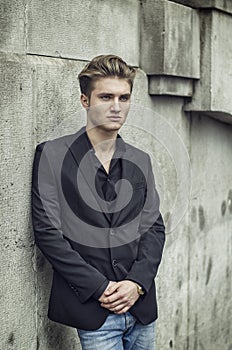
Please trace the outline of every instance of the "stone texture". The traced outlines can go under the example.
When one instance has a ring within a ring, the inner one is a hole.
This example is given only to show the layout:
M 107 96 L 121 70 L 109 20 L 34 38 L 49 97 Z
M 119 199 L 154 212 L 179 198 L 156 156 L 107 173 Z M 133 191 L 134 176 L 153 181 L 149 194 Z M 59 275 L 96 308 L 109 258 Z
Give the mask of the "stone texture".
M 142 2 L 141 17 L 141 67 L 148 75 L 167 75 L 190 78 L 199 78 L 199 26 L 198 15 L 196 11 L 182 5 L 177 4 L 164 0 L 150 0 Z
M 133 0 L 125 1 L 121 0 L 116 2 L 114 0 L 106 1 L 97 0 L 95 1 L 87 0 L 83 2 L 71 0 L 73 1 L 52 2 L 48 0 L 43 1 L 31 0 L 28 6 L 28 53 L 59 57 L 74 58 L 81 60 L 88 60 L 100 54 L 107 54 L 112 53 L 121 56 L 133 65 L 138 65 L 139 58 L 138 33 L 138 13 L 139 3 Z
M 26 4 L 25 0 L 10 0 L 12 1 L 5 0 L 1 0 L 0 3 L 0 51 L 9 52 L 22 53 L 26 53 L 26 36 L 25 27 L 26 19 L 25 15 L 26 11 Z
M 190 210 L 191 215 L 190 228 L 190 253 L 189 267 L 190 271 L 189 290 L 189 350 L 200 349 L 230 349 L 232 337 L 232 308 L 230 295 L 232 291 L 231 269 L 232 263 L 232 217 L 229 207 L 229 202 L 231 187 L 231 158 L 232 140 L 231 135 L 232 127 L 216 121 L 203 115 L 199 115 L 192 119 L 190 139 L 191 143 L 191 158 L 193 178 L 193 187 Z
M 188 221 L 183 220 L 182 224 L 178 226 L 178 229 L 174 231 L 168 236 L 162 265 L 161 265 L 157 279 L 157 292 L 159 303 L 159 318 L 157 321 L 157 347 L 162 350 L 171 349 L 179 350 L 182 349 L 188 349 L 187 344 L 188 324 L 185 320 L 188 319 L 188 238 L 188 233 L 185 228 Z M 181 242 L 182 250 L 179 249 L 179 242 Z M 164 276 L 168 276 L 168 278 L 164 278 Z M 175 293 L 171 292 L 175 289 Z
M 232 43 L 228 34 L 232 29 L 232 16 L 218 11 L 209 11 L 211 12 L 201 14 L 201 79 L 195 83 L 194 95 L 191 103 L 186 106 L 186 111 L 201 111 L 226 122 L 232 123 L 232 101 L 230 95 L 225 92 L 231 90 L 232 78 Z
M 34 75 L 34 88 L 33 86 L 35 108 L 34 109 L 34 118 L 36 122 L 36 136 L 39 143 L 45 140 L 56 138 L 65 134 L 74 133 L 78 128 L 84 124 L 86 119 L 84 111 L 80 103 L 80 93 L 79 84 L 77 76 L 79 72 L 85 64 L 85 62 L 70 60 L 65 60 L 54 58 L 45 58 L 33 56 L 31 59 L 35 68 Z
M 2 324 L 0 330 L 0 347 L 7 350 L 9 349 L 32 350 L 36 349 L 36 278 L 33 263 L 34 249 L 30 218 L 30 192 L 31 166 L 33 154 L 33 142 L 32 93 L 32 72 L 29 66 L 21 63 L 19 57 L 6 61 L 4 55 L 0 57 L 0 90 L 1 100 L 0 139 L 0 159 L 1 163 L 0 174 L 0 210 L 1 214 L 0 227 L 1 236 L 0 245 L 1 252 L 0 257 L 1 281 L 0 304 Z
M 187 79 L 175 77 L 153 75 L 149 77 L 149 94 L 152 95 L 163 95 L 176 96 L 191 97 L 193 94 L 193 84 L 191 79 Z
M 232 13 L 232 5 L 231 0 L 169 0 L 175 2 L 188 6 L 195 8 L 210 9 L 214 8 L 217 9 L 230 13 Z

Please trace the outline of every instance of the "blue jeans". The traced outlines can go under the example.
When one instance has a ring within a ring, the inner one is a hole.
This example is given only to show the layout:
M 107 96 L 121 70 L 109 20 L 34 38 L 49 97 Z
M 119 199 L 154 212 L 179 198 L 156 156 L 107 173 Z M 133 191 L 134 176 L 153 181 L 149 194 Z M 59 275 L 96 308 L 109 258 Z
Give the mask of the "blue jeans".
M 109 315 L 103 325 L 98 329 L 94 331 L 89 331 L 77 329 L 78 333 L 81 342 L 82 350 L 151 350 L 155 350 L 155 321 L 147 325 L 143 325 L 137 322 L 135 318 L 128 312 L 120 315 L 113 314 L 109 314 Z

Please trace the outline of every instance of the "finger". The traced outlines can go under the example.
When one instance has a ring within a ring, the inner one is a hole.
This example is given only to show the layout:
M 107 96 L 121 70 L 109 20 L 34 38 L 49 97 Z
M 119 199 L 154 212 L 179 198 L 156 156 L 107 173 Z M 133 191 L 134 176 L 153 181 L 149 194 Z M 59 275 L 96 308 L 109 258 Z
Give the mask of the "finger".
M 119 284 L 115 283 L 113 284 L 112 284 L 105 290 L 104 295 L 108 296 L 116 292 L 118 287 L 118 285 Z
M 117 301 L 118 302 L 108 303 L 101 303 L 101 306 L 109 309 L 113 309 L 120 306 L 121 305 L 125 306 L 126 304 L 127 306 L 127 302 Z
M 133 298 L 122 300 L 118 300 L 117 302 L 105 304 L 103 303 L 100 305 L 105 308 L 110 310 L 111 311 L 115 312 L 115 310 L 118 311 L 122 310 L 123 308 L 128 307 L 130 308 L 134 303 L 135 301 L 134 302 Z
M 123 309 L 130 308 L 124 304 L 121 304 L 115 307 L 110 309 L 110 311 L 115 312 L 113 313 L 118 313 L 122 311 Z
M 119 310 L 114 310 L 113 312 L 116 314 L 121 314 L 125 313 L 129 310 L 131 306 L 125 306 L 125 307 Z
M 116 300 L 111 302 L 103 303 L 100 305 L 105 306 L 108 308 L 113 308 L 121 306 L 119 305 L 124 305 L 124 306 L 128 304 L 130 301 L 127 300 L 129 299 L 120 298 Z
M 109 310 L 114 312 L 115 311 L 121 310 L 121 309 L 125 307 L 125 304 L 121 305 L 123 304 L 120 304 L 116 306 L 114 306 L 106 304 L 101 304 L 102 307 Z
M 103 297 L 102 302 L 106 304 L 114 303 L 115 302 L 125 299 L 125 295 L 120 292 L 119 293 L 116 289 L 116 291 L 110 295 L 106 297 Z
M 106 307 L 111 308 L 118 307 L 120 305 L 130 305 L 130 306 L 134 304 L 135 301 L 133 297 L 131 295 L 130 297 L 124 296 L 120 296 L 122 297 L 118 296 L 120 297 L 118 298 L 114 301 L 112 300 L 107 302 L 103 302 L 102 301 L 101 306 L 108 306 Z

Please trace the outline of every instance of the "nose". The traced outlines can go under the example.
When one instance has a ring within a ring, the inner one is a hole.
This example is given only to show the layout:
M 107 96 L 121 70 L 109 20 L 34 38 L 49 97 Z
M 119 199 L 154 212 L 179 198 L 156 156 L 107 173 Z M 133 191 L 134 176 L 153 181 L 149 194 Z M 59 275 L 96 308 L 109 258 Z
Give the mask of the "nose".
M 116 97 L 115 97 L 111 106 L 111 111 L 113 112 L 118 113 L 121 111 L 120 102 L 119 104 L 119 99 Z

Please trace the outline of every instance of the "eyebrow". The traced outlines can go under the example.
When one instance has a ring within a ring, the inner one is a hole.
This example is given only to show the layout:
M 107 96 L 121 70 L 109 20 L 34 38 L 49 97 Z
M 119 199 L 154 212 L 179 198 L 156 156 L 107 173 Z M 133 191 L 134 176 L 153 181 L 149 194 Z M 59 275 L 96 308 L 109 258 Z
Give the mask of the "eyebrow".
M 104 96 L 106 95 L 112 97 L 116 94 L 114 94 L 106 92 L 101 92 L 103 93 L 99 93 L 98 96 Z M 123 96 L 130 97 L 131 95 L 131 93 L 124 93 L 119 96 Z

